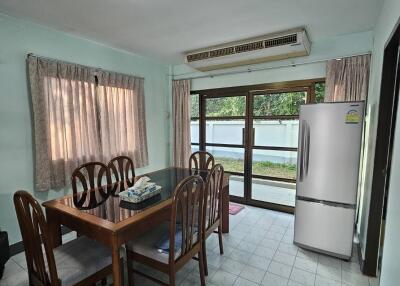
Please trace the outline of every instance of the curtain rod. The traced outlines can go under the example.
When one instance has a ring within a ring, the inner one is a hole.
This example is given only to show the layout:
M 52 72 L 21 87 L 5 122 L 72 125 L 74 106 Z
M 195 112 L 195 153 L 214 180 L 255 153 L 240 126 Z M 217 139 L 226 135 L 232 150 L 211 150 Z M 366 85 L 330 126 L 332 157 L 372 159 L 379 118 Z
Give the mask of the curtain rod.
M 371 52 L 365 52 L 367 53 L 356 54 L 338 57 L 322 59 L 318 60 L 301 62 L 297 63 L 292 63 L 275 66 L 272 67 L 256 68 L 253 69 L 249 68 L 246 70 L 235 71 L 218 73 L 214 74 L 210 74 L 195 76 L 189 77 L 191 76 L 180 78 L 180 76 L 191 75 L 189 74 L 194 74 L 197 72 L 181 73 L 183 74 L 174 75 L 170 75 L 174 79 L 178 76 L 177 80 L 188 80 L 195 79 L 208 78 L 212 78 L 220 76 L 239 74 L 239 73 L 254 72 L 267 70 L 274 69 L 278 69 L 288 67 L 295 67 L 300 65 L 304 65 L 317 63 L 324 62 L 331 60 L 338 59 L 347 58 L 351 57 L 367 55 L 371 55 Z
M 62 62 L 66 64 L 75 65 L 80 67 L 89 68 L 93 69 L 97 71 L 101 71 L 117 73 L 122 75 L 131 76 L 141 79 L 145 79 L 144 77 L 135 75 L 131 75 L 123 73 L 105 70 L 105 69 L 97 67 L 93 67 L 76 63 L 66 61 L 53 58 L 46 57 L 37 55 L 33 53 L 29 53 L 28 52 L 27 57 L 29 57 L 33 56 L 37 58 L 42 59 L 49 61 L 56 62 Z

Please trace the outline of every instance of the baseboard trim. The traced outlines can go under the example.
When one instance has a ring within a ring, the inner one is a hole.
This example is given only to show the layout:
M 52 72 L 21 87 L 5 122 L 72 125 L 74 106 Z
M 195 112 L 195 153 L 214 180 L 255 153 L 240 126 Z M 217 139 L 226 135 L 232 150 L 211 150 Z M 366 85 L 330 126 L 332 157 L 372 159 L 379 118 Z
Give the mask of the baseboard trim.
M 10 257 L 14 256 L 15 255 L 24 251 L 24 249 L 23 242 L 21 241 L 18 242 L 10 245 Z M 63 235 L 68 233 L 72 231 L 66 227 L 62 226 L 61 229 L 61 234 Z

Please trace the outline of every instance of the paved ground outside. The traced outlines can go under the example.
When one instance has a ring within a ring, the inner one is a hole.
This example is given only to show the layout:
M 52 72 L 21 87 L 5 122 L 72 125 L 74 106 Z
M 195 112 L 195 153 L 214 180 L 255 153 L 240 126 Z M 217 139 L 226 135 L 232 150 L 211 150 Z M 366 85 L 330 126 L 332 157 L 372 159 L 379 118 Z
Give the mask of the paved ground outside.
M 253 180 L 252 189 L 252 198 L 256 200 L 274 203 L 282 205 L 290 206 L 295 207 L 295 190 L 294 186 L 287 187 L 281 186 L 277 186 L 268 184 L 259 180 Z M 230 194 L 236 196 L 243 197 L 244 193 L 244 187 L 243 183 L 244 182 L 233 176 L 230 180 Z

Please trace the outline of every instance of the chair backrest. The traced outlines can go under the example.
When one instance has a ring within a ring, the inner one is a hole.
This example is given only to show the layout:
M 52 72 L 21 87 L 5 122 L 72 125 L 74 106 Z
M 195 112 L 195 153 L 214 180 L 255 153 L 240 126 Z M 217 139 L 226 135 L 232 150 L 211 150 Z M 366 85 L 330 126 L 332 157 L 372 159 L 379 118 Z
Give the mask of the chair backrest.
M 203 223 L 205 232 L 209 228 L 213 226 L 221 217 L 222 207 L 222 190 L 224 174 L 224 167 L 220 164 L 216 164 L 211 170 L 206 179 L 206 184 L 204 198 L 204 221 Z
M 76 207 L 83 209 L 90 209 L 95 207 L 103 203 L 108 197 L 111 191 L 111 178 L 110 171 L 106 165 L 100 162 L 90 162 L 82 165 L 75 169 L 71 176 L 72 186 L 74 196 L 73 200 Z M 81 188 L 77 185 L 80 183 Z
M 170 225 L 170 233 L 169 262 L 171 266 L 174 262 L 174 261 L 191 255 L 191 250 L 201 243 L 203 227 L 202 228 L 203 218 L 204 186 L 203 180 L 199 175 L 195 175 L 186 178 L 179 183 L 174 192 L 172 206 Z M 175 239 L 181 239 L 180 249 L 176 249 L 176 250 L 180 252 L 177 256 L 175 251 Z M 177 232 L 177 226 L 179 225 L 181 232 Z
M 215 162 L 214 158 L 212 154 L 206 151 L 198 151 L 193 153 L 192 153 L 189 159 L 189 168 L 191 169 L 202 170 L 206 170 L 210 169 L 214 166 Z
M 114 176 L 116 184 L 113 187 L 111 192 L 113 196 L 117 194 L 134 185 L 134 176 L 135 178 L 134 164 L 131 158 L 126 156 L 119 156 L 114 158 L 108 163 L 108 167 L 110 170 L 111 176 Z
M 60 285 L 57 273 L 53 250 L 48 236 L 47 223 L 40 205 L 32 196 L 32 195 L 25 191 L 17 191 L 14 195 L 14 204 L 22 236 L 29 275 L 29 285 Z

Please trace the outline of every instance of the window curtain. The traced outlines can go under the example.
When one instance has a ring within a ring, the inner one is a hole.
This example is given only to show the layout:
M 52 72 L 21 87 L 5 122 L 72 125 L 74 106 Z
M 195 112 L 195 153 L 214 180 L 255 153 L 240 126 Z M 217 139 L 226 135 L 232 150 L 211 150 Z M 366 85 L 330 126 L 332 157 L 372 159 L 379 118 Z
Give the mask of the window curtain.
M 144 113 L 143 79 L 113 74 L 107 78 L 116 78 L 108 81 L 114 85 L 108 89 L 101 86 L 97 89 L 96 74 L 100 73 L 98 81 L 106 84 L 107 76 L 93 68 L 32 56 L 28 56 L 28 68 L 32 105 L 35 151 L 35 186 L 37 191 L 45 191 L 51 189 L 64 187 L 70 184 L 70 177 L 74 169 L 84 163 L 91 161 L 100 161 L 107 163 L 111 157 L 123 154 L 131 155 L 139 168 L 147 163 L 147 150 Z M 145 144 L 138 147 L 137 141 Z M 110 115 L 106 114 L 109 110 L 114 112 Z
M 100 138 L 102 149 L 102 156 L 104 161 L 108 161 L 116 156 L 124 155 L 132 157 L 135 167 L 142 167 L 148 165 L 148 156 L 146 126 L 145 111 L 144 88 L 144 79 L 127 75 L 103 71 L 98 72 L 98 86 L 97 91 L 99 112 L 100 116 Z
M 356 101 L 365 100 L 367 96 L 370 68 L 370 55 L 364 55 L 360 56 L 357 56 L 345 58 L 338 60 L 331 60 L 327 62 L 326 91 L 325 102 L 352 101 Z
M 190 80 L 174 80 L 172 84 L 173 108 L 173 115 L 174 137 L 174 165 L 177 167 L 189 167 L 189 160 L 191 153 L 190 121 Z

